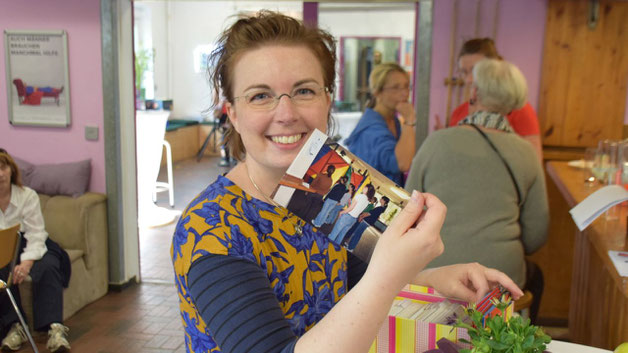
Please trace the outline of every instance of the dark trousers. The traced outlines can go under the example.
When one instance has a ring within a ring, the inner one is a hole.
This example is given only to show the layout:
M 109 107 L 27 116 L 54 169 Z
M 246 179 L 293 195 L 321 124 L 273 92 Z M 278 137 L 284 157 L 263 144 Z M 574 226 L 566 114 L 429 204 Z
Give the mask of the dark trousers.
M 531 261 L 526 259 L 526 283 L 523 290 L 528 290 L 532 293 L 533 297 L 532 303 L 530 307 L 530 320 L 532 324 L 535 324 L 536 322 L 541 300 L 544 288 L 544 277 L 542 272 L 539 266 L 535 263 Z
M 61 323 L 63 319 L 63 289 L 60 259 L 49 251 L 39 260 L 35 261 L 30 273 L 32 279 L 33 301 L 33 326 L 36 331 L 44 331 L 48 330 L 51 323 Z M 6 332 L 14 322 L 18 322 L 18 317 L 13 308 L 9 298 L 5 292 L 0 295 L 0 324 L 1 332 Z M 24 314 L 21 303 L 19 289 L 17 285 L 12 285 L 10 289 L 15 299 L 20 310 Z M 9 271 L 8 266 L 0 269 L 0 277 L 5 281 L 7 280 Z

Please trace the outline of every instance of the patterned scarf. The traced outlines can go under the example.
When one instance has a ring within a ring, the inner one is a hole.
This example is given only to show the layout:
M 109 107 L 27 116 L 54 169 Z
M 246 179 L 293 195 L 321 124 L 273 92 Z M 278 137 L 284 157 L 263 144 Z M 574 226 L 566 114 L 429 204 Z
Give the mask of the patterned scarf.
M 514 132 L 510 124 L 506 118 L 502 115 L 498 113 L 494 113 L 482 111 L 478 111 L 466 117 L 457 123 L 460 125 L 469 125 L 471 124 L 487 128 L 497 129 L 506 132 Z

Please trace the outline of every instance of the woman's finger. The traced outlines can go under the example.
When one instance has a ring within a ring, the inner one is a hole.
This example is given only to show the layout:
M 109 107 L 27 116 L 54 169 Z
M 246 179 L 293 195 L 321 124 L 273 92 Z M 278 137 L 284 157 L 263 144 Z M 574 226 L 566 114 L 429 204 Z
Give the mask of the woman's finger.
M 410 199 L 407 204 L 400 213 L 387 228 L 385 233 L 401 235 L 405 233 L 409 228 L 413 226 L 419 217 L 422 211 L 424 204 L 424 199 L 418 191 L 414 190 Z
M 439 232 L 444 222 L 446 215 L 447 208 L 435 195 L 428 193 L 422 193 L 426 210 L 421 216 L 421 218 L 425 218 L 433 226 L 438 227 Z M 417 227 L 418 227 L 422 222 L 418 222 Z
M 502 272 L 494 269 L 487 268 L 485 271 L 486 277 L 490 282 L 494 283 L 498 283 L 502 285 L 506 289 L 510 292 L 515 300 L 523 296 L 523 291 L 516 285 L 512 279 Z

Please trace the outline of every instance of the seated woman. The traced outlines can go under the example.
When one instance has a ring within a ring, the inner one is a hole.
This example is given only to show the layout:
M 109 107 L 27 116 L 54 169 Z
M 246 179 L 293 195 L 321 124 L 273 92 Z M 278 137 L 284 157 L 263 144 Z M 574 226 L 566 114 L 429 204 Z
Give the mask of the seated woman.
M 432 193 L 448 206 L 448 214 L 440 234 L 446 247 L 444 253 L 431 262 L 428 268 L 469 261 L 477 261 L 483 265 L 496 268 L 507 274 L 520 286 L 526 285 L 526 269 L 525 256 L 537 250 L 546 242 L 549 217 L 544 175 L 533 146 L 514 132 L 506 117 L 508 113 L 521 107 L 526 101 L 527 89 L 524 76 L 513 64 L 503 61 L 486 59 L 477 63 L 473 69 L 473 84 L 469 106 L 470 114 L 455 127 L 437 131 L 429 135 L 417 153 L 407 180 L 406 189 Z
M 493 40 L 489 38 L 475 38 L 467 41 L 463 44 L 458 55 L 458 66 L 461 77 L 467 87 L 472 87 L 473 83 L 473 76 L 472 71 L 475 64 L 481 60 L 486 59 L 495 59 L 502 60 L 502 58 L 498 53 Z M 538 118 L 534 109 L 527 101 L 523 106 L 517 109 L 510 111 L 506 116 L 514 132 L 532 144 L 539 159 L 542 163 L 542 148 Z M 465 102 L 454 110 L 449 121 L 449 127 L 455 126 L 470 113 L 470 106 L 469 102 Z M 443 127 L 438 116 L 436 116 L 436 130 Z
M 413 193 L 411 198 L 377 243 L 368 266 L 331 241 L 322 233 L 273 201 L 270 196 L 314 130 L 327 131 L 334 88 L 336 59 L 334 38 L 326 32 L 279 13 L 264 11 L 238 19 L 223 33 L 212 56 L 211 76 L 217 104 L 219 92 L 224 92 L 233 129 L 226 135 L 234 156 L 241 161 L 227 174 L 210 185 L 190 203 L 177 224 L 171 250 L 187 352 L 367 352 L 386 317 L 395 296 L 409 282 L 436 287 L 443 295 L 478 301 L 493 285 L 502 284 L 517 298 L 523 294 L 504 273 L 475 264 L 458 265 L 422 271 L 423 267 L 443 251 L 439 233 L 446 211 L 443 204 L 430 194 Z
M 409 170 L 415 149 L 415 111 L 413 105 L 408 101 L 410 92 L 410 79 L 406 71 L 396 63 L 386 63 L 375 66 L 369 77 L 369 87 L 372 95 L 372 99 L 362 117 L 350 135 L 345 141 L 350 151 L 383 174 L 399 185 L 403 185 L 403 173 Z
M 70 346 L 67 340 L 68 328 L 62 324 L 63 314 L 63 289 L 69 282 L 71 268 L 68 255 L 61 247 L 49 239 L 45 229 L 38 196 L 32 189 L 22 185 L 19 170 L 14 160 L 5 150 L 0 148 L 0 229 L 6 229 L 19 223 L 24 236 L 20 250 L 19 262 L 14 268 L 12 274 L 12 290 L 19 309 L 23 312 L 21 305 L 18 285 L 28 276 L 32 277 L 34 329 L 38 331 L 48 331 L 47 347 L 52 353 L 69 350 Z M 0 328 L 4 332 L 9 329 L 1 344 L 3 350 L 17 351 L 27 341 L 27 337 L 7 296 L 3 294 L 0 298 Z M 9 275 L 9 266 L 0 269 L 0 278 L 7 282 Z

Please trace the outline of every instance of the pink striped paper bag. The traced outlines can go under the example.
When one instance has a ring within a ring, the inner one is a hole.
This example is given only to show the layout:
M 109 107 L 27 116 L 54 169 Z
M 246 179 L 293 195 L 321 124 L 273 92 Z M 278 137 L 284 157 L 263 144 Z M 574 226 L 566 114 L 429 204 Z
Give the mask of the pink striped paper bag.
M 436 348 L 436 342 L 442 338 L 446 338 L 464 347 L 470 348 L 470 346 L 459 341 L 462 338 L 470 340 L 466 329 L 447 325 L 437 324 L 392 316 L 389 316 L 388 319 L 380 329 L 377 336 L 368 353 L 421 353 L 427 350 Z M 446 298 L 436 294 L 432 288 L 410 285 L 401 291 L 395 300 L 410 299 L 419 303 L 428 303 L 441 302 L 447 299 L 451 302 L 467 305 L 468 303 L 462 301 Z M 503 315 L 506 320 L 512 315 L 514 306 L 512 302 Z M 494 316 L 497 310 L 495 310 L 488 315 Z

